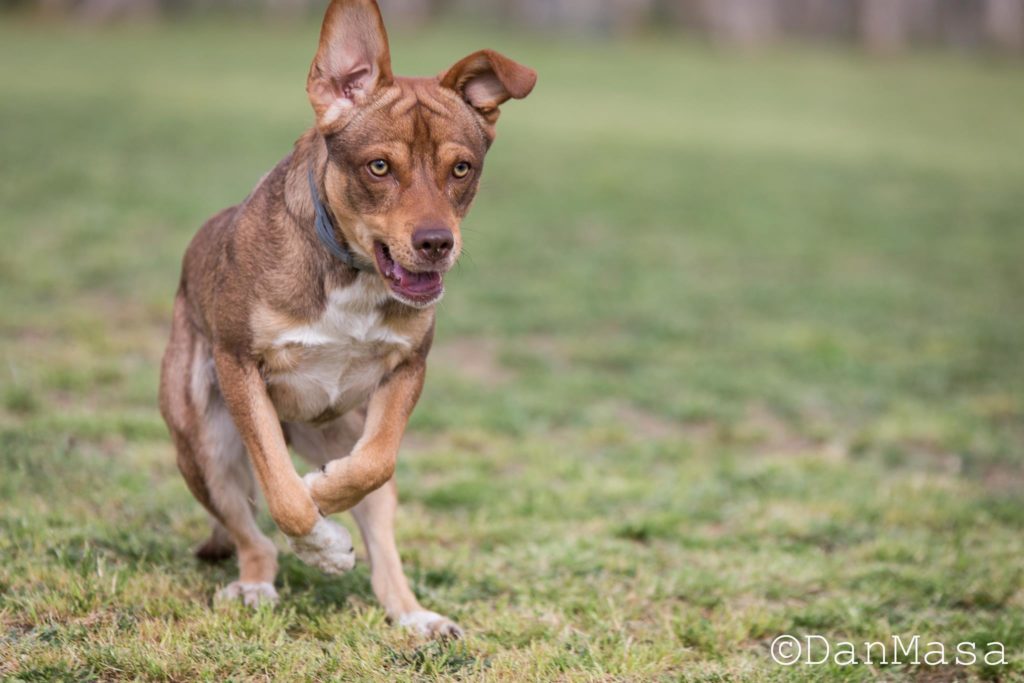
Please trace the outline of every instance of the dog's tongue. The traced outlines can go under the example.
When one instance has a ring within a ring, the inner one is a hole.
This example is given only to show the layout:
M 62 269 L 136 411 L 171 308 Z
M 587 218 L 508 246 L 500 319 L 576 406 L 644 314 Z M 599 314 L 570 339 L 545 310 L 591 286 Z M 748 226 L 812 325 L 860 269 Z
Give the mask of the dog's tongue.
M 405 270 L 396 260 L 393 267 L 392 277 L 396 280 L 398 285 L 403 289 L 415 291 L 420 290 L 428 291 L 436 287 L 440 281 L 441 277 L 440 273 L 434 272 L 424 272 L 416 273 Z

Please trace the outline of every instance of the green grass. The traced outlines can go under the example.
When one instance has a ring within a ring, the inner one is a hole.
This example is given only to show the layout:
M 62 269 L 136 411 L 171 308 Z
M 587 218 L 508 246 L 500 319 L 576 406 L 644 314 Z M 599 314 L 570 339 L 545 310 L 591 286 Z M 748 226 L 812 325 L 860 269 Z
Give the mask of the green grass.
M 874 62 L 842 53 L 777 52 L 759 57 L 731 56 L 663 42 L 616 45 L 539 40 L 456 29 L 393 38 L 398 73 L 436 73 L 473 48 L 494 46 L 539 69 L 541 82 L 529 100 L 506 107 L 478 201 L 465 227 L 468 253 L 449 283 L 428 381 L 397 470 L 403 502 L 398 532 L 405 565 L 423 604 L 457 618 L 469 635 L 458 644 L 425 643 L 387 625 L 370 589 L 366 562 L 342 579 L 327 578 L 284 555 L 277 610 L 254 612 L 210 602 L 234 568 L 200 566 L 188 552 L 206 533 L 205 515 L 182 484 L 155 403 L 158 366 L 184 246 L 207 215 L 242 198 L 312 119 L 302 90 L 316 27 L 189 25 L 87 32 L 8 21 L 0 27 L 0 655 L 0 675 L 28 681 L 108 679 L 217 680 L 310 679 L 683 680 L 1024 678 L 1024 118 L 1024 74 L 1018 66 L 930 55 Z M 779 667 L 768 656 L 768 643 L 782 632 L 857 641 L 921 634 L 923 640 L 1004 642 L 1010 664 L 998 667 Z

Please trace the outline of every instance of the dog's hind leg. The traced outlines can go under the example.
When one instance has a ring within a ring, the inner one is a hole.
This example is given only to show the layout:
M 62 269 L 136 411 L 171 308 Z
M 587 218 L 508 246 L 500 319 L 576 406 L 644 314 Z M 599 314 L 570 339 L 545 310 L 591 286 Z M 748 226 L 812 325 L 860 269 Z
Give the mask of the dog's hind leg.
M 239 434 L 216 387 L 209 347 L 186 320 L 183 301 L 180 297 L 175 304 L 171 340 L 163 360 L 160 395 L 161 409 L 177 450 L 177 462 L 190 490 L 216 521 L 211 538 L 200 550 L 222 553 L 232 545 L 237 550 L 240 578 L 221 591 L 221 596 L 241 599 L 251 605 L 277 600 L 273 584 L 277 569 L 277 549 L 259 529 L 254 514 L 256 491 L 252 472 Z
M 233 542 L 238 554 L 240 577 L 220 592 L 220 597 L 240 598 L 248 605 L 277 601 L 277 596 L 273 583 L 277 570 L 277 551 L 272 541 L 261 532 L 254 517 L 257 492 L 254 477 L 239 434 L 220 396 L 215 393 L 207 408 L 203 432 L 208 449 L 203 473 L 212 508 L 217 519 Z
M 228 531 L 215 517 L 211 516 L 211 536 L 195 550 L 195 554 L 198 559 L 207 562 L 219 562 L 230 558 L 235 552 L 234 543 Z

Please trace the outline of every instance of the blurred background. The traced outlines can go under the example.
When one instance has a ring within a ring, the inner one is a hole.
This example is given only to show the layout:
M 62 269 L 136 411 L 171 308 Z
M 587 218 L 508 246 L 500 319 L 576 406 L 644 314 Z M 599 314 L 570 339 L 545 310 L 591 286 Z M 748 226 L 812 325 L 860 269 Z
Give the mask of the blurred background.
M 1007 665 L 816 668 L 809 680 L 1010 680 L 1024 671 L 1024 291 L 1024 0 L 382 0 L 396 74 L 436 74 L 475 49 L 492 47 L 538 70 L 540 83 L 528 99 L 505 105 L 478 199 L 464 226 L 466 254 L 448 281 L 425 390 L 399 457 L 399 548 L 423 603 L 460 621 L 471 637 L 460 646 L 417 644 L 386 624 L 371 591 L 364 554 L 355 572 L 333 580 L 282 554 L 281 608 L 271 614 L 209 609 L 210 597 L 234 569 L 198 565 L 188 553 L 207 533 L 205 516 L 180 479 L 156 402 L 158 372 L 183 250 L 206 217 L 242 199 L 313 121 L 303 88 L 325 3 L 283 0 L 259 4 L 230 0 L 3 0 L 0 30 L 0 675 L 35 680 L 147 679 L 528 678 L 544 680 L 777 680 L 786 676 L 767 656 L 767 643 L 783 632 L 861 641 L 919 634 L 922 640 L 1004 642 Z
M 656 28 L 731 46 L 749 47 L 789 40 L 859 44 L 872 51 L 891 52 L 914 46 L 951 46 L 964 49 L 989 49 L 1018 54 L 1024 47 L 1024 4 L 1015 0 L 381 0 L 381 6 L 393 22 L 418 25 L 452 17 L 495 24 L 512 25 L 548 32 L 613 36 L 631 35 Z M 0 7 L 93 23 L 102 23 L 130 19 L 152 19 L 227 12 L 263 15 L 277 19 L 298 19 L 320 16 L 322 2 L 315 0 L 54 0 L 3 0 Z

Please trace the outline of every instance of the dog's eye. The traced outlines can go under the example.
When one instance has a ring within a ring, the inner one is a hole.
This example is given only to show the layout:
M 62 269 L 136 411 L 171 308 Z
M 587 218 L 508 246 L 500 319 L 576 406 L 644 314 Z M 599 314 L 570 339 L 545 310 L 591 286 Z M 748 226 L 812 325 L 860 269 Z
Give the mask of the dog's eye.
M 462 178 L 466 177 L 469 173 L 471 169 L 471 165 L 467 162 L 459 162 L 454 165 L 452 170 L 452 174 L 457 178 Z
M 368 163 L 368 168 L 371 174 L 377 177 L 382 177 L 388 175 L 390 168 L 388 162 L 382 159 L 376 159 Z

